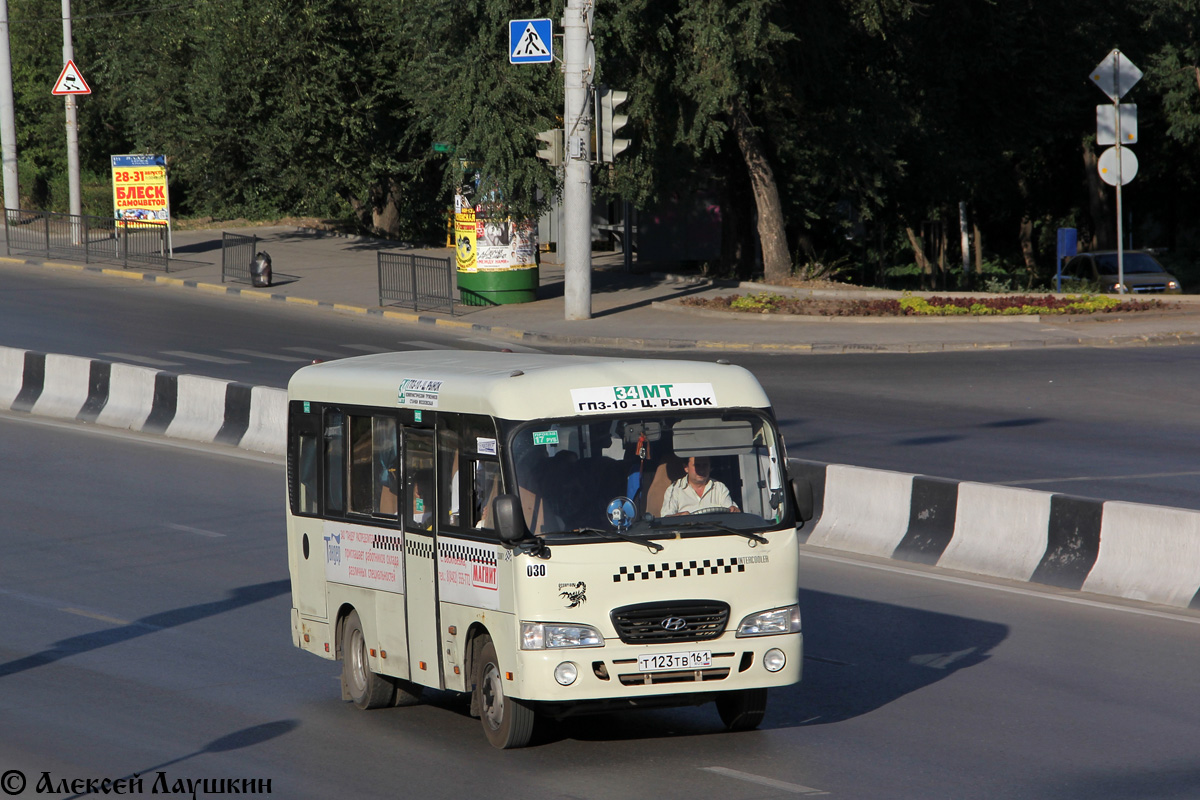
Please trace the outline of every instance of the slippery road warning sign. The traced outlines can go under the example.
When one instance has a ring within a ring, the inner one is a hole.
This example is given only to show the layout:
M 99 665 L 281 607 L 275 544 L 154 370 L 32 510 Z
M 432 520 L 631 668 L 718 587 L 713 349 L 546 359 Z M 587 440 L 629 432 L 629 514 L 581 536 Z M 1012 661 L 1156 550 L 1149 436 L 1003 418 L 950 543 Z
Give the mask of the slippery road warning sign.
M 68 60 L 52 90 L 52 94 L 57 96 L 66 95 L 87 95 L 91 93 L 91 89 L 83 78 L 73 60 Z
M 533 19 L 531 20 L 509 20 L 509 63 L 519 64 L 530 63 L 551 63 L 553 59 L 552 37 L 553 32 L 551 19 Z

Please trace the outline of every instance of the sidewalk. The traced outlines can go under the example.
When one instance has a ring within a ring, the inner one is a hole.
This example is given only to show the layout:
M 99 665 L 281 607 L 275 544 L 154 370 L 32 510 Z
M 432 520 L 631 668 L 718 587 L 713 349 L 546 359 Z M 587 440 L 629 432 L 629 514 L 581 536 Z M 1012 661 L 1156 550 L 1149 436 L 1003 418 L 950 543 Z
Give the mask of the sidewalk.
M 537 302 L 488 307 L 457 306 L 454 314 L 378 306 L 377 251 L 407 252 L 453 258 L 453 248 L 414 249 L 402 243 L 289 227 L 226 229 L 226 232 L 259 237 L 258 249 L 271 254 L 275 284 L 263 289 L 221 281 L 221 229 L 174 232 L 174 258 L 169 274 L 143 268 L 135 272 L 159 283 L 221 292 L 242 302 L 273 300 L 337 308 L 347 312 L 378 315 L 401 322 L 430 324 L 492 336 L 502 341 L 647 349 L 753 350 L 796 353 L 921 352 L 981 349 L 1200 343 L 1200 296 L 1158 296 L 1173 305 L 1171 312 L 1067 317 L 905 318 L 805 317 L 708 311 L 681 306 L 677 301 L 686 296 L 708 297 L 768 290 L 797 295 L 836 296 L 899 296 L 898 292 L 781 289 L 753 283 L 715 285 L 702 277 L 625 271 L 620 253 L 593 253 L 592 319 L 569 321 L 564 318 L 562 266 L 543 262 Z M 127 273 L 136 271 L 96 263 L 87 270 Z M 55 259 L 30 258 L 35 263 L 51 263 Z

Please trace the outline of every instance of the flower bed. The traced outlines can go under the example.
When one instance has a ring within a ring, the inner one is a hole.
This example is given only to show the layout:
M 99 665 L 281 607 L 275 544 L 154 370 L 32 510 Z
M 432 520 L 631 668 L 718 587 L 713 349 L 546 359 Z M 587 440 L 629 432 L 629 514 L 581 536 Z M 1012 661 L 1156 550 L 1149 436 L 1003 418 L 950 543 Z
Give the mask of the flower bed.
M 998 316 L 1026 315 L 1120 313 L 1166 309 L 1167 305 L 1160 300 L 1124 299 L 1108 295 L 1027 295 L 1021 296 L 1001 295 L 982 297 L 918 297 L 907 294 L 897 299 L 829 299 L 788 297 L 770 292 L 759 292 L 754 294 L 709 298 L 685 298 L 681 302 L 685 306 L 746 313 L 831 316 Z

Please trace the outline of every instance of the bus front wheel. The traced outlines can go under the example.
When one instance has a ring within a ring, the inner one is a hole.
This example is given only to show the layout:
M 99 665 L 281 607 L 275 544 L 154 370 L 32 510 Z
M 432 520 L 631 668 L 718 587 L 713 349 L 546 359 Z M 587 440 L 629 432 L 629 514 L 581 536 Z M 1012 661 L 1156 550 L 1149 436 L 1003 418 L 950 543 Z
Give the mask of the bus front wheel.
M 350 700 L 360 709 L 371 709 L 380 708 L 392 704 L 396 687 L 387 677 L 370 671 L 366 641 L 357 611 L 351 611 L 345 621 L 343 631 L 342 659 L 343 663 L 342 681 Z
M 484 637 L 474 664 L 474 677 L 475 691 L 479 693 L 478 706 L 484 731 L 490 743 L 501 750 L 524 747 L 531 739 L 535 716 L 532 709 L 517 699 L 504 695 L 504 674 L 500 667 L 495 647 L 490 637 Z
M 767 702 L 767 688 L 758 688 L 726 692 L 719 695 L 716 701 L 717 709 L 721 719 L 728 731 L 745 731 L 757 728 L 764 718 Z

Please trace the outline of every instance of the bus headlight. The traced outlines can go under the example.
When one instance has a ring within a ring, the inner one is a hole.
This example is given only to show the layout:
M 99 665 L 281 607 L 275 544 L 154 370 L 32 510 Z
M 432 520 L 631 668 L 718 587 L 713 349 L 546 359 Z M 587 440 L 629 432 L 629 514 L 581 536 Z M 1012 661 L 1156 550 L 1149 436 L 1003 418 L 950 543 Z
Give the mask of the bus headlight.
M 585 625 L 531 622 L 521 622 L 521 650 L 540 650 L 558 648 L 602 647 L 604 643 L 603 638 L 596 628 Z
M 798 604 L 747 615 L 739 624 L 736 633 L 737 638 L 796 633 L 801 631 L 801 618 Z
M 554 670 L 554 676 L 556 680 L 560 685 L 567 686 L 571 685 L 576 679 L 578 675 L 578 671 L 577 667 L 573 662 L 561 662 Z
M 767 671 L 774 673 L 782 669 L 786 663 L 786 655 L 780 650 L 776 648 L 772 648 L 764 654 L 763 660 L 763 664 Z

